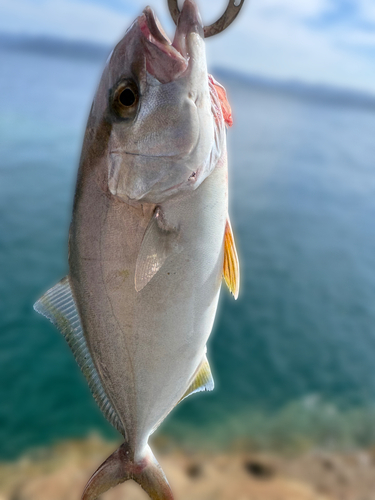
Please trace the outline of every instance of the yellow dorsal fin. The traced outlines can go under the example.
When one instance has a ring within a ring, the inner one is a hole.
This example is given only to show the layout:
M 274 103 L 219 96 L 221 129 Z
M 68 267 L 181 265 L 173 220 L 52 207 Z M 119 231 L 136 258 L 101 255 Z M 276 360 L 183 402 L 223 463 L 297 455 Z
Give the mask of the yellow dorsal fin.
M 233 295 L 236 300 L 238 297 L 240 281 L 240 277 L 239 262 L 230 221 L 228 216 L 226 223 L 225 233 L 224 240 L 224 253 L 223 276 L 228 287 L 230 291 Z
M 214 389 L 214 383 L 210 367 L 206 356 L 204 356 L 200 364 L 192 378 L 192 380 L 184 394 L 180 400 L 181 401 L 188 396 L 196 392 L 203 391 L 210 391 Z

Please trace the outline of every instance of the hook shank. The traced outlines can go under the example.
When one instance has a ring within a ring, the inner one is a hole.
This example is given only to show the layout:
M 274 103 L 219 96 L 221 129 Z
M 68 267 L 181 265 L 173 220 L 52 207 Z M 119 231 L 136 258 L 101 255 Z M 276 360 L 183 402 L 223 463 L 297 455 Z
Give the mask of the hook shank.
M 215 35 L 223 31 L 232 23 L 239 13 L 243 5 L 244 0 L 240 0 L 239 4 L 235 6 L 235 0 L 229 0 L 228 6 L 222 16 L 214 23 L 208 26 L 204 26 L 204 34 L 205 38 Z M 168 0 L 168 5 L 172 19 L 177 24 L 180 13 L 177 0 Z

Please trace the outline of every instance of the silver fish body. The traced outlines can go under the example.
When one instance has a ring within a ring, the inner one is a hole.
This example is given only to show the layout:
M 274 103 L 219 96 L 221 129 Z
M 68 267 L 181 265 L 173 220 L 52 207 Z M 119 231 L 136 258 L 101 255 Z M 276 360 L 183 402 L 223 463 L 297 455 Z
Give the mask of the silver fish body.
M 227 215 L 226 166 L 224 161 L 202 184 L 199 189 L 167 201 L 158 206 L 166 227 L 178 228 L 177 252 L 168 257 L 162 267 L 144 288 L 137 292 L 134 285 L 135 268 L 145 231 L 156 209 L 154 205 L 142 205 L 136 208 L 107 197 L 96 184 L 84 187 L 73 218 L 70 242 L 70 277 L 72 289 L 77 303 L 90 350 L 106 391 L 122 422 L 127 440 L 131 445 L 137 458 L 141 457 L 149 435 L 183 396 L 193 375 L 205 354 L 205 345 L 213 324 L 222 278 L 224 233 Z
M 35 308 L 58 326 L 66 337 L 100 407 L 107 418 L 124 436 L 125 442 L 95 473 L 85 489 L 83 500 L 92 500 L 112 486 L 130 478 L 135 479 L 153 499 L 173 499 L 168 484 L 147 443 L 150 435 L 179 401 L 193 392 L 213 389 L 213 382 L 206 356 L 206 343 L 213 325 L 223 275 L 236 297 L 238 290 L 238 262 L 228 218 L 225 122 L 222 109 L 223 89 L 207 74 L 201 23 L 194 1 L 185 0 L 173 45 L 166 37 L 151 10 L 147 8 L 132 26 L 110 56 L 93 103 L 84 140 L 77 183 L 69 241 L 69 276 L 37 301 Z

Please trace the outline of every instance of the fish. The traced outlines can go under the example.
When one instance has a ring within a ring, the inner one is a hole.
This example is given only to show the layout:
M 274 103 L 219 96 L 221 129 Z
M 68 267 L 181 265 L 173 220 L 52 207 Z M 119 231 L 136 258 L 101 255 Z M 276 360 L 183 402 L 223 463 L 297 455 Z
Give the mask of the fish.
M 194 0 L 185 0 L 179 16 L 173 43 L 168 38 L 151 8 L 147 7 L 131 26 L 109 56 L 91 107 L 81 153 L 69 237 L 69 274 L 41 297 L 34 306 L 35 310 L 48 318 L 64 335 L 99 407 L 110 424 L 122 434 L 124 442 L 93 474 L 83 493 L 82 500 L 94 500 L 110 488 L 132 478 L 155 500 L 173 500 L 169 484 L 148 443 L 149 437 L 177 404 L 192 393 L 214 389 L 214 383 L 206 352 L 206 345 L 213 326 L 223 277 L 234 297 L 238 296 L 240 279 L 238 258 L 228 213 L 228 190 L 226 131 L 233 121 L 225 90 L 207 71 L 203 25 Z

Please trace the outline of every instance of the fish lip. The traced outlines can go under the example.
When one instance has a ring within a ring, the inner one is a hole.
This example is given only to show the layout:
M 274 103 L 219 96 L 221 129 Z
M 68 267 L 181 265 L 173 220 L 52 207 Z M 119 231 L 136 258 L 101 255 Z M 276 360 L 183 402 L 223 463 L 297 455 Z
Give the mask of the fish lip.
M 157 40 L 161 43 L 171 45 L 172 43 L 168 36 L 164 30 L 151 7 L 147 6 L 143 11 L 143 15 L 145 16 L 148 28 L 151 35 Z
M 138 19 L 138 25 L 143 36 L 146 42 L 154 46 L 162 52 L 168 55 L 172 59 L 181 64 L 185 63 L 187 66 L 187 62 L 181 53 L 174 47 L 162 28 L 154 12 L 150 7 L 146 7 L 141 15 Z
M 190 59 L 188 37 L 193 33 L 194 33 L 204 39 L 204 26 L 196 4 L 193 0 L 185 0 L 177 23 L 177 27 L 172 45 L 174 47 L 186 58 Z
M 146 40 L 154 45 L 163 52 L 167 54 L 173 59 L 181 61 L 181 58 L 185 59 L 187 66 L 190 56 L 187 42 L 187 38 L 191 33 L 195 33 L 204 38 L 203 24 L 197 6 L 193 0 L 185 0 L 179 18 L 173 41 L 172 43 L 162 27 L 152 8 L 148 6 L 144 9 L 142 14 L 138 19 L 138 24 L 142 34 Z

